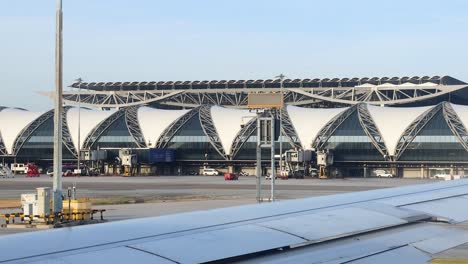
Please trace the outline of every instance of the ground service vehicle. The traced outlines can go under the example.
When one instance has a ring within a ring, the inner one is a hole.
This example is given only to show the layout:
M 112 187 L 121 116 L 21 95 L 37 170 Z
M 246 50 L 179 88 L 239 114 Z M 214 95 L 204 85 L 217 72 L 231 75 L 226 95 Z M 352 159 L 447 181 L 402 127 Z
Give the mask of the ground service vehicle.
M 309 172 L 309 175 L 312 177 L 317 177 L 318 176 L 318 172 L 317 169 L 313 168 L 311 168 Z
M 224 175 L 224 179 L 227 180 L 238 180 L 238 175 L 234 173 L 225 173 Z
M 82 165 L 81 165 L 79 170 L 77 170 L 77 166 L 76 165 L 64 164 L 62 167 L 62 176 L 66 177 L 73 176 L 98 176 L 99 174 L 99 169 L 97 168 L 90 168 L 86 166 Z M 52 168 L 49 168 L 46 173 L 47 176 L 53 177 L 54 172 Z
M 62 176 L 65 177 L 74 176 L 73 172 L 71 170 L 67 170 L 62 172 Z
M 285 170 L 281 170 L 283 171 L 280 171 L 279 175 L 280 179 L 287 180 L 289 177 L 289 171 Z
M 209 176 L 218 176 L 219 174 L 220 173 L 216 170 L 212 168 L 204 168 L 202 171 L 202 175 Z
M 22 174 L 27 174 L 28 170 L 28 168 L 26 164 L 22 163 L 12 163 L 11 166 L 11 172 L 15 174 L 17 173 Z
M 443 173 L 440 173 L 436 174 L 432 177 L 436 179 L 447 180 L 451 180 L 451 176 L 452 175 Z
M 374 171 L 377 177 L 382 178 L 380 177 L 392 178 L 393 176 L 393 174 L 389 173 L 384 170 L 376 170 Z
M 40 177 L 40 174 L 37 166 L 33 164 L 29 163 L 26 166 L 27 170 L 26 175 L 27 173 L 27 177 Z

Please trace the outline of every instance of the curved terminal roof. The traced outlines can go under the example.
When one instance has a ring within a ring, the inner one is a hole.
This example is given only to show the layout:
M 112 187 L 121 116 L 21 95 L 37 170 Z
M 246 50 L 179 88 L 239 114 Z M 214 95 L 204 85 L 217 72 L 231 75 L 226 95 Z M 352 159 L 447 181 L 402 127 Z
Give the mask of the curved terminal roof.
M 140 107 L 138 110 L 138 118 L 140 127 L 143 135 L 148 146 L 153 146 L 159 138 L 165 129 L 173 122 L 191 110 L 168 110 L 158 109 L 147 107 Z
M 390 155 L 394 155 L 396 147 L 403 133 L 408 126 L 419 116 L 433 107 L 416 107 L 408 108 L 386 107 L 382 107 L 370 105 L 367 105 L 368 110 L 370 113 L 384 141 Z
M 242 125 L 253 117 L 255 117 L 255 114 L 250 113 L 249 110 L 233 109 L 216 106 L 211 107 L 211 116 L 215 127 L 218 133 L 219 138 L 224 150 L 227 154 L 231 153 L 231 147 L 234 140 L 237 134 L 240 130 Z
M 77 82 L 70 85 L 70 87 L 101 91 L 124 90 L 157 90 L 180 89 L 196 89 L 245 88 L 280 88 L 281 79 L 267 80 L 232 80 L 178 81 L 157 81 L 129 82 Z M 285 79 L 283 83 L 285 88 L 312 87 L 335 87 L 376 86 L 381 85 L 385 86 L 398 85 L 406 83 L 413 85 L 454 85 L 465 84 L 464 82 L 449 76 L 421 76 L 414 76 L 412 77 L 374 77 L 370 78 L 366 77 L 362 78 L 327 78 L 319 79 L 315 78 L 297 79 Z
M 75 147 L 77 147 L 78 143 L 78 129 L 79 119 L 80 119 L 80 131 L 79 135 L 80 139 L 80 149 L 82 148 L 85 140 L 88 135 L 97 125 L 108 117 L 115 112 L 114 110 L 110 111 L 91 110 L 85 108 L 81 108 L 80 118 L 78 116 L 79 108 L 72 108 L 67 111 L 67 122 L 70 134 Z
M 20 132 L 38 117 L 44 113 L 42 112 L 33 112 L 17 109 L 7 108 L 0 111 L 0 132 L 7 151 L 8 153 L 12 153 L 14 143 Z
M 318 134 L 323 127 L 331 120 L 338 115 L 348 108 L 326 108 L 328 109 L 308 108 L 299 107 L 288 105 L 287 109 L 289 116 L 304 149 L 310 149 L 312 142 Z
M 415 76 L 411 77 L 384 77 L 304 79 L 228 80 L 210 80 L 183 81 L 105 82 L 75 83 L 70 86 L 84 89 L 85 97 L 81 97 L 75 89 L 64 92 L 63 98 L 65 103 L 73 105 L 80 101 L 81 106 L 104 108 L 119 108 L 134 106 L 163 106 L 173 109 L 189 109 L 207 104 L 212 104 L 236 108 L 247 108 L 247 99 L 248 93 L 255 92 L 264 93 L 279 92 L 281 86 L 286 94 L 285 99 L 285 104 L 318 108 L 331 108 L 349 106 L 363 102 L 375 105 L 396 106 L 428 106 L 449 100 L 462 105 L 468 105 L 468 84 L 464 82 L 449 76 Z M 53 93 L 46 92 L 42 94 L 53 98 Z
M 425 107 L 382 107 L 367 105 L 367 109 L 372 119 L 362 119 L 368 122 L 373 122 L 384 142 L 390 156 L 394 156 L 396 147 L 404 132 L 418 117 L 425 114 L 435 106 Z M 299 138 L 304 149 L 309 149 L 320 131 L 334 118 L 342 114 L 347 108 L 306 108 L 288 105 L 286 108 L 291 122 Z M 218 106 L 212 106 L 210 110 L 211 120 L 207 120 L 214 127 L 221 146 L 216 145 L 218 149 L 222 147 L 225 154 L 230 154 L 233 141 L 241 130 L 241 126 L 256 116 L 248 111 L 250 110 L 226 108 Z M 139 107 L 137 114 L 138 124 L 148 147 L 153 147 L 164 131 L 175 121 L 192 110 L 166 110 L 147 107 Z M 16 109 L 7 108 L 0 111 L 0 133 L 8 153 L 12 153 L 14 143 L 22 130 L 43 114 Z M 81 109 L 81 123 L 80 136 L 83 143 L 90 132 L 115 111 L 105 111 Z M 78 108 L 71 108 L 66 112 L 67 123 L 73 142 L 77 147 L 78 135 Z M 450 104 L 463 124 L 468 128 L 468 106 Z

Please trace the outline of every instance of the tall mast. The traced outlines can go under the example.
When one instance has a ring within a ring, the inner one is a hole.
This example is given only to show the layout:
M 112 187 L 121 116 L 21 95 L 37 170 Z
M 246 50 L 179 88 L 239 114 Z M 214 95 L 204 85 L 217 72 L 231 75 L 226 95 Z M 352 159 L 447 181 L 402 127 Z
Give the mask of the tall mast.
M 55 60 L 55 86 L 54 129 L 54 143 L 53 166 L 54 175 L 53 176 L 53 210 L 54 214 L 60 213 L 62 210 L 62 114 L 63 110 L 62 99 L 63 86 L 62 71 L 62 29 L 63 24 L 62 21 L 62 0 L 57 0 L 56 5 L 56 27 Z

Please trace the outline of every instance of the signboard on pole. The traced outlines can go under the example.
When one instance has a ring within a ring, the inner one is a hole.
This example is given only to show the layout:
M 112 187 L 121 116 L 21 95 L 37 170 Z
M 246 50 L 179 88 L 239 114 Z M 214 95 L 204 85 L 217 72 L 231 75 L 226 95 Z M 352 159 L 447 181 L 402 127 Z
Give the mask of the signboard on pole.
M 255 109 L 264 109 L 279 108 L 283 108 L 284 104 L 283 95 L 282 93 L 249 93 L 248 96 L 248 105 L 247 103 L 248 108 Z

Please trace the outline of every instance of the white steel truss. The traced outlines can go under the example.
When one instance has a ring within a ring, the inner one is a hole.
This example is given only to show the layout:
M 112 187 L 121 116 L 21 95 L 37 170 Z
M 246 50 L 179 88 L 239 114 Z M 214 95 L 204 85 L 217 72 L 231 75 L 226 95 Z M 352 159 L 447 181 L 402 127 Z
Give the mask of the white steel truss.
M 282 116 L 282 130 L 281 134 L 287 137 L 290 145 L 294 148 L 298 149 L 302 149 L 302 146 L 299 138 L 289 117 L 289 114 L 284 108 L 279 111 Z
M 68 104 L 78 104 L 79 101 L 82 106 L 105 108 L 110 108 L 125 107 L 155 103 L 169 99 L 171 97 L 183 92 L 184 91 L 101 91 L 103 92 L 95 91 L 81 91 L 77 93 L 73 91 L 64 91 L 63 98 L 64 102 Z M 51 97 L 53 93 L 41 93 L 44 95 Z
M 0 134 L 0 155 L 5 156 L 8 154 L 4 143 L 3 140 L 1 133 Z
M 67 113 L 71 108 L 70 106 L 66 106 L 65 108 L 64 106 L 64 110 L 62 113 L 62 141 L 65 147 L 69 150 L 72 155 L 76 158 L 78 154 L 76 149 L 73 143 L 72 138 L 70 134 L 70 132 L 67 121 Z
M 468 131 L 466 127 L 465 127 L 457 114 L 454 110 L 450 103 L 444 101 L 443 106 L 443 111 L 444 117 L 449 127 L 454 134 L 460 142 L 466 151 L 468 151 Z
M 133 106 L 125 109 L 125 119 L 126 125 L 130 134 L 134 139 L 136 143 L 139 148 L 145 148 L 147 147 L 145 139 L 141 130 L 140 125 L 138 119 L 138 112 L 139 106 Z
M 362 103 L 357 105 L 357 109 L 359 121 L 361 126 L 366 134 L 370 139 L 373 145 L 380 153 L 385 159 L 389 159 L 390 157 L 384 141 L 382 136 L 376 125 L 369 112 L 366 104 Z
M 246 107 L 248 93 L 268 93 L 280 91 L 280 80 L 233 80 L 229 81 L 156 82 L 77 83 L 70 86 L 75 88 L 79 87 L 81 91 L 64 91 L 64 103 L 75 104 L 79 101 L 84 105 L 105 108 L 113 108 L 152 104 L 190 108 L 205 104 L 218 105 L 229 107 Z M 342 106 L 353 105 L 362 102 L 377 105 L 392 105 L 405 104 L 429 99 L 448 94 L 467 87 L 467 84 L 449 76 L 425 76 L 421 77 L 363 78 L 306 79 L 284 80 L 284 97 L 285 103 L 293 105 L 301 105 L 313 107 Z
M 209 105 L 204 105 L 199 108 L 199 117 L 201 125 L 202 128 L 210 143 L 215 149 L 223 158 L 228 159 L 228 157 L 225 152 L 220 140 L 219 137 L 218 133 L 214 125 L 211 115 L 211 106 Z

